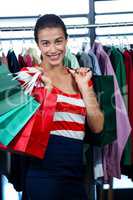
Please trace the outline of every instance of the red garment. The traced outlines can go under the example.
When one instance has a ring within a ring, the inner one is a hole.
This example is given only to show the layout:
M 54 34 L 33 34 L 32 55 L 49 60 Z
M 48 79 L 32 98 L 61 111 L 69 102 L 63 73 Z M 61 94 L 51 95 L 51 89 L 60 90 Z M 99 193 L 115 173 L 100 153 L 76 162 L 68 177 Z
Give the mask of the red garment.
M 132 163 L 133 161 L 133 57 L 132 59 L 133 54 L 132 54 L 127 50 L 123 53 L 124 57 L 124 61 L 126 68 L 126 76 L 127 80 L 128 96 L 128 113 L 131 126 L 132 129 L 131 134 L 131 147 L 132 147 L 131 151 Z
M 30 55 L 28 54 L 24 56 L 24 61 L 26 65 L 26 67 L 32 67 L 33 66 L 32 61 L 32 59 Z
M 26 67 L 26 64 L 22 55 L 20 53 L 18 56 L 18 61 L 21 67 L 21 68 Z

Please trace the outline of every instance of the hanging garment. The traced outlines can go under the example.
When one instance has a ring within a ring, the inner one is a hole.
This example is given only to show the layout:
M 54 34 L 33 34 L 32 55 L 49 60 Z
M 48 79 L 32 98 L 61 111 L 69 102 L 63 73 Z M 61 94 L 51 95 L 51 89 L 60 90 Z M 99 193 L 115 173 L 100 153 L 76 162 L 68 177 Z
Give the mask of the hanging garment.
M 93 53 L 90 49 L 88 53 L 84 52 L 82 52 L 78 59 L 79 59 L 79 63 L 81 67 L 89 67 L 92 71 L 93 75 L 101 75 L 100 67 L 98 63 L 97 59 L 94 53 Z M 103 173 L 102 158 L 102 149 L 99 147 L 93 146 L 92 145 L 91 150 L 91 154 L 93 154 L 93 164 L 92 168 L 94 169 L 94 179 L 96 179 L 100 177 L 103 177 Z M 90 146 L 91 145 L 85 145 L 84 148 L 85 153 L 88 152 L 90 152 L 89 150 Z M 90 156 L 89 154 L 88 156 Z M 89 175 L 89 172 L 88 173 Z
M 94 178 L 95 180 L 99 178 L 104 176 L 103 168 L 102 159 L 102 150 L 103 152 L 102 148 L 101 148 L 94 146 L 93 147 L 93 158 L 94 174 Z M 97 59 L 94 53 L 90 50 L 89 50 L 88 54 L 90 57 L 92 61 L 93 69 L 94 70 L 92 70 L 95 75 L 101 75 L 101 72 L 100 67 L 98 63 Z
M 25 52 L 24 56 L 22 53 L 18 55 L 18 61 L 21 67 L 21 68 L 26 67 L 32 67 L 33 65 L 32 61 L 32 57 L 27 53 L 29 52 Z
M 32 66 L 35 66 L 40 64 L 41 62 L 41 60 L 39 56 L 38 55 L 37 49 L 35 48 L 30 48 L 32 47 L 28 48 L 27 53 L 32 59 Z
M 123 52 L 125 67 L 126 65 L 126 76 L 127 80 L 128 94 L 128 112 L 130 123 L 133 130 L 133 102 L 132 104 L 133 96 L 132 88 L 133 78 L 133 63 L 132 56 L 130 52 L 131 51 L 126 50 Z M 125 155 L 125 159 L 129 160 L 130 161 L 125 163 L 133 163 L 133 131 L 131 131 L 131 133 L 130 137 L 131 141 L 129 141 L 129 149 Z M 131 159 L 129 156 L 131 152 Z
M 128 90 L 128 112 L 129 118 L 131 125 L 132 129 L 133 127 L 133 119 L 132 114 L 133 110 L 132 101 L 133 97 L 132 92 L 133 72 L 133 55 L 132 51 L 126 50 L 123 53 L 124 61 L 126 68 L 126 74 Z M 122 174 L 127 175 L 133 182 L 133 131 L 131 131 L 131 134 L 125 149 L 124 152 L 123 158 L 122 162 L 123 161 L 121 166 Z
M 92 147 L 93 158 L 94 166 L 94 178 L 96 179 L 104 176 L 103 171 L 103 166 L 101 161 L 103 161 L 99 159 L 102 158 L 102 148 L 101 149 L 95 146 L 98 146 L 103 147 L 106 144 L 112 143 L 116 138 L 117 137 L 116 132 L 116 116 L 115 105 L 114 93 L 114 85 L 113 76 L 94 76 L 93 78 L 94 88 L 99 101 L 100 106 L 104 114 L 104 126 L 103 131 L 99 134 L 92 133 L 91 131 L 86 130 L 87 133 L 87 131 L 90 133 L 86 134 L 87 141 Z M 89 158 L 86 158 L 88 164 L 89 166 L 90 162 Z M 86 149 L 86 153 L 88 150 L 89 149 Z M 109 120 L 112 119 L 111 121 Z
M 11 161 L 11 157 L 10 152 L 5 152 L 7 151 L 0 150 L 0 164 L 1 162 L 0 167 L 0 174 L 4 175 L 8 175 L 10 173 Z
M 75 55 L 72 53 L 71 52 L 69 48 L 68 49 L 67 47 L 66 52 L 64 59 L 64 64 L 66 67 L 70 67 L 74 69 L 79 68 L 79 64 L 77 59 Z
M 101 72 L 100 67 L 98 63 L 97 59 L 94 53 L 93 53 L 90 49 L 88 53 L 84 52 L 82 52 L 79 58 L 79 61 L 80 67 L 89 67 L 92 71 L 93 75 L 101 75 Z
M 0 56 L 0 60 L 1 66 L 3 64 L 8 65 L 7 57 L 5 56 L 4 52 L 2 52 L 2 56 Z
M 23 56 L 20 54 L 18 56 L 18 61 L 21 68 L 26 67 L 26 64 L 25 64 Z
M 87 142 L 93 145 L 99 146 L 102 147 L 106 145 L 106 144 L 110 144 L 117 138 L 116 129 L 116 118 L 115 99 L 113 95 L 114 93 L 114 83 L 113 76 L 94 76 L 93 79 L 94 89 L 96 93 L 99 104 L 101 109 L 104 114 L 104 125 L 103 129 L 100 134 L 94 133 L 90 130 L 89 131 L 89 127 L 86 127 L 86 132 L 89 132 L 86 135 Z
M 126 70 L 124 62 L 122 53 L 117 49 L 114 47 L 111 48 L 110 58 L 113 68 L 115 72 L 115 73 L 118 83 L 123 99 L 125 103 L 127 109 L 128 104 L 127 106 L 127 103 L 128 99 L 127 98 L 127 92 L 126 77 Z
M 33 65 L 31 56 L 27 53 L 28 54 L 24 55 L 24 60 L 27 68 L 28 67 L 32 67 Z
M 9 183 L 12 183 L 16 191 L 21 192 L 25 191 L 25 178 L 27 171 L 27 170 L 29 163 L 29 157 L 27 156 L 22 155 L 14 153 L 12 153 L 11 152 L 10 171 L 7 175 L 6 173 L 7 180 L 8 178 Z
M 8 65 L 10 72 L 13 73 L 20 71 L 20 66 L 18 62 L 17 58 L 14 51 L 13 50 L 12 48 L 11 50 L 9 50 L 7 55 Z
M 90 50 L 89 50 L 88 54 L 91 58 L 92 60 L 93 70 L 95 73 L 95 75 L 101 75 L 102 74 L 101 71 L 97 58 L 95 54 Z
M 112 47 L 111 49 L 110 56 L 111 62 L 115 72 L 119 87 L 120 87 L 121 92 L 127 111 L 128 109 L 128 99 L 126 79 L 126 67 L 124 63 L 124 57 L 122 53 L 118 48 Z M 123 163 L 130 164 L 131 162 L 131 143 L 130 139 L 131 135 L 130 135 L 127 142 L 125 147 L 124 150 L 122 160 L 121 164 L 122 163 L 125 164 Z M 131 125 L 131 122 L 130 123 Z
M 92 69 L 93 69 L 92 60 L 91 59 L 86 52 L 81 52 L 79 60 L 79 63 L 80 67 L 88 67 Z
M 115 90 L 116 110 L 117 133 L 117 139 L 111 144 L 104 147 L 104 176 L 105 180 L 107 180 L 112 177 L 115 177 L 120 178 L 121 175 L 120 164 L 122 154 L 128 138 L 131 131 L 131 127 L 129 121 L 125 105 L 117 82 L 116 77 L 109 58 L 105 51 L 104 50 L 101 44 L 95 42 L 92 49 L 95 54 L 96 54 L 98 61 L 100 65 L 101 70 L 104 75 L 113 75 L 114 77 Z
M 106 49 L 109 55 L 113 68 L 115 72 L 119 87 L 125 104 L 127 111 L 128 109 L 128 97 L 127 90 L 126 73 L 126 67 L 124 63 L 124 58 L 122 53 L 117 47 L 117 50 L 114 46 L 112 47 L 106 47 Z M 131 139 L 131 135 L 130 135 L 127 142 L 125 147 L 124 150 L 121 163 L 124 164 L 130 164 L 131 162 Z M 104 48 L 105 50 L 105 47 Z
M 94 178 L 95 180 L 99 178 L 104 176 L 103 168 L 102 159 L 102 150 L 103 152 L 102 148 L 94 146 L 92 148 L 93 154 L 93 158 L 94 174 Z M 100 67 L 98 63 L 98 61 L 94 53 L 90 50 L 89 49 L 88 55 L 91 59 L 93 68 L 92 69 L 93 74 L 97 75 L 101 75 L 101 72 Z

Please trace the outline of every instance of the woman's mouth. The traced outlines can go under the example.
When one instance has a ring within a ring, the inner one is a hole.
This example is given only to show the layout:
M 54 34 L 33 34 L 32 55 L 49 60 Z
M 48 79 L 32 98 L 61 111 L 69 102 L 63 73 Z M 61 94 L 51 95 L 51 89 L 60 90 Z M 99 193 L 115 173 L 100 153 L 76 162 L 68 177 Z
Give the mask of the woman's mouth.
M 49 55 L 47 56 L 51 59 L 49 60 L 55 61 L 53 60 L 58 60 L 59 59 L 61 54 L 52 54 L 54 55 Z

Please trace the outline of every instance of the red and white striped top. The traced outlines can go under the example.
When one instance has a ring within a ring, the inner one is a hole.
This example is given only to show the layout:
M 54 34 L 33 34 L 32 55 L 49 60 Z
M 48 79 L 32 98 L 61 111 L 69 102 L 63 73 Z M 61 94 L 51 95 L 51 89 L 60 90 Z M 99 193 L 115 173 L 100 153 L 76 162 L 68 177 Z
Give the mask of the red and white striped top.
M 85 105 L 81 97 L 80 93 L 76 94 L 68 94 L 61 91 L 57 88 L 54 88 L 57 94 L 57 102 L 56 111 L 54 115 L 53 124 L 50 134 L 55 135 L 62 136 L 75 139 L 82 140 L 83 140 L 84 136 L 85 124 L 85 120 L 86 112 Z
M 69 94 L 65 93 L 58 89 L 59 88 L 54 87 L 53 92 L 56 92 L 57 96 L 57 101 L 56 112 L 54 113 L 53 126 L 52 125 L 50 134 L 53 135 L 61 136 L 73 139 L 82 140 L 84 139 L 85 125 L 86 108 L 80 93 L 74 94 Z M 34 87 L 44 87 L 44 86 L 41 82 L 40 78 L 41 74 L 39 70 L 33 67 L 25 67 L 27 68 L 23 68 L 18 74 L 17 79 L 19 80 L 21 84 L 25 86 L 27 83 L 27 88 L 24 89 L 31 93 Z

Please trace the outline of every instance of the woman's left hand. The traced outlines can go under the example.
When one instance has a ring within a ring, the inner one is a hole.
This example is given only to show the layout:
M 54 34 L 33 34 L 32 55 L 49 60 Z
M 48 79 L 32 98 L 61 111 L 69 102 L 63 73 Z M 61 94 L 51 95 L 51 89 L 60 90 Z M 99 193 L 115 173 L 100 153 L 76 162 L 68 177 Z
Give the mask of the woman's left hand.
M 91 72 L 90 68 L 87 68 L 81 67 L 79 68 L 75 69 L 77 70 L 71 69 L 69 69 L 70 72 L 75 79 L 76 82 L 80 91 L 81 91 L 86 87 L 88 87 L 88 83 L 89 81 L 92 77 L 92 70 Z

